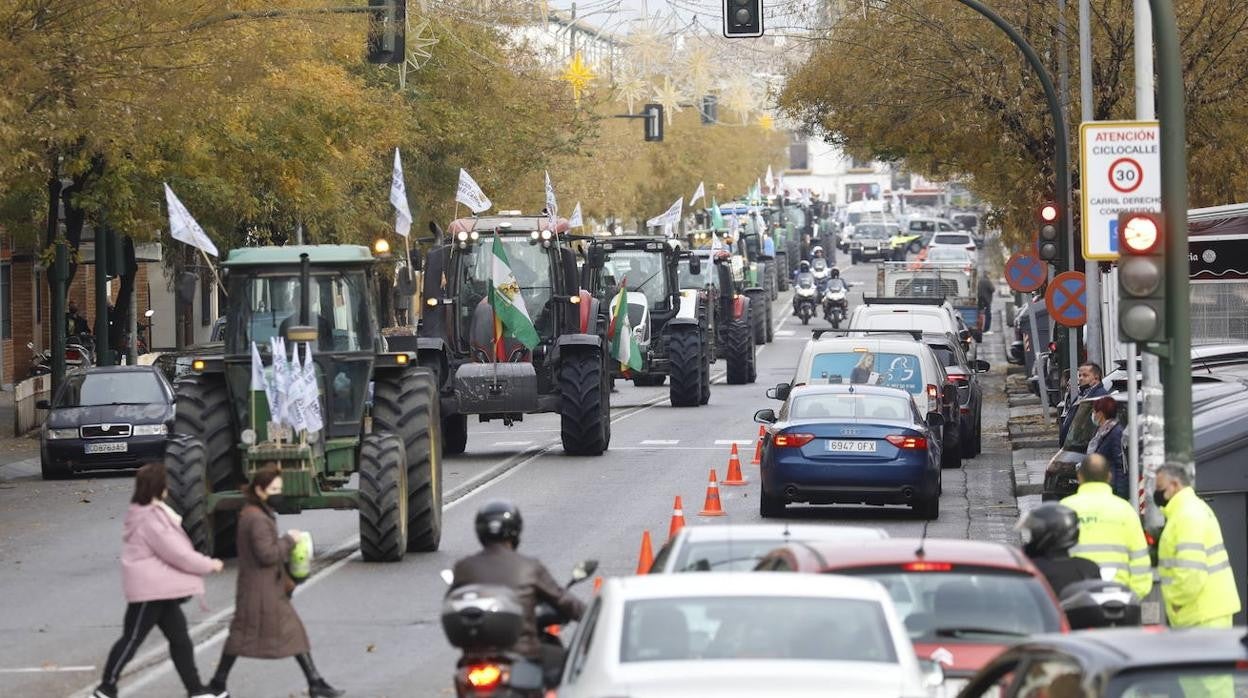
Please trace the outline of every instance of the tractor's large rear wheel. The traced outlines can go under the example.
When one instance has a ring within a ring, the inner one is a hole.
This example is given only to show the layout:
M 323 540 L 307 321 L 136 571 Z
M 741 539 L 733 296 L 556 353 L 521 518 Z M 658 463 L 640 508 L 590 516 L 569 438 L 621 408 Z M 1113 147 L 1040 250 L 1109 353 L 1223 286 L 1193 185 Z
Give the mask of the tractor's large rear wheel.
M 762 345 L 766 343 L 766 327 L 767 319 L 766 306 L 769 302 L 763 292 L 754 292 L 749 295 L 750 303 L 748 312 L 752 338 L 755 345 Z
M 559 382 L 561 398 L 561 440 L 564 451 L 569 455 L 601 455 L 608 447 L 610 436 L 609 378 L 599 349 L 580 349 L 565 353 L 559 368 Z
M 397 435 L 403 443 L 406 457 L 407 511 L 407 552 L 432 552 L 439 548 L 442 523 L 442 434 L 434 425 L 446 426 L 448 420 L 441 419 L 436 376 L 426 369 L 410 368 L 399 373 L 380 375 L 375 379 L 372 417 L 375 429 Z M 454 415 L 449 420 L 458 420 L 464 431 L 458 443 L 461 453 L 466 439 L 466 415 Z
M 774 339 L 773 310 L 771 303 L 766 303 L 765 326 L 765 341 L 770 344 Z
M 672 406 L 681 407 L 697 406 L 700 402 L 702 389 L 702 352 L 700 334 L 696 328 L 689 327 L 685 329 L 676 329 L 670 333 L 667 343 L 667 350 L 670 366 L 670 381 L 669 398 Z
M 710 349 L 706 348 L 703 353 L 701 363 L 701 372 L 702 376 L 701 385 L 701 392 L 699 402 L 700 405 L 708 404 L 711 394 L 711 359 Z
M 408 483 L 405 451 L 402 440 L 398 435 L 384 431 L 375 431 L 364 436 L 360 448 L 358 468 L 359 484 L 359 531 L 361 556 L 367 562 L 394 562 L 402 559 L 408 547 L 408 506 L 407 497 Z
M 777 290 L 782 292 L 788 290 L 788 285 L 790 271 L 787 252 L 785 253 L 777 254 L 775 260 L 777 267 Z
M 745 384 L 753 382 L 752 370 L 754 361 L 754 346 L 749 325 L 744 318 L 738 318 L 730 321 L 726 329 L 726 347 L 727 383 L 735 385 Z
M 170 437 L 166 445 L 164 460 L 166 471 L 169 504 L 182 515 L 182 524 L 195 549 L 204 554 L 215 556 L 223 546 L 218 544 L 213 518 L 208 510 L 207 496 L 211 492 L 204 478 L 206 461 L 204 445 L 197 437 L 175 434 Z
M 204 554 L 216 557 L 232 557 L 236 555 L 237 521 L 238 513 L 235 509 L 211 512 L 206 509 L 206 495 L 215 492 L 235 491 L 245 482 L 245 475 L 236 468 L 236 446 L 239 440 L 233 425 L 233 409 L 223 375 L 193 375 L 182 377 L 176 384 L 176 410 L 173 434 L 193 437 L 201 445 L 202 457 L 187 453 L 182 456 L 184 462 L 173 462 L 166 455 L 170 495 L 174 508 L 183 516 L 183 526 L 197 550 Z M 196 511 L 196 503 L 203 505 Z

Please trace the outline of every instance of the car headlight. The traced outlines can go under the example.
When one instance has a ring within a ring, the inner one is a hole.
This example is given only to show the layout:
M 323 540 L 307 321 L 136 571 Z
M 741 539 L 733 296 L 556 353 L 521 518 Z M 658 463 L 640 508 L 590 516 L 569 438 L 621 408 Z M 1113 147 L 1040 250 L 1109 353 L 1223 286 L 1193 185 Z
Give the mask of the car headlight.
M 79 434 L 79 430 L 76 428 L 69 428 L 57 429 L 49 428 L 46 432 L 47 438 L 51 440 L 68 439 L 77 438 Z
M 166 435 L 168 432 L 167 424 L 159 424 L 133 425 L 132 432 L 132 436 L 155 436 Z

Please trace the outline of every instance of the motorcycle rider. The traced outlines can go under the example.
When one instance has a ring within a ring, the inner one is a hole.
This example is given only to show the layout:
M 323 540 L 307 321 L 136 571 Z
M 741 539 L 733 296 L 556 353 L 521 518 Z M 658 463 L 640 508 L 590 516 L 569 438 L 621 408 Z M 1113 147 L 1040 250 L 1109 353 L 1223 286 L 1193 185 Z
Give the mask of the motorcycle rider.
M 1060 598 L 1065 587 L 1074 582 L 1101 579 L 1100 568 L 1096 563 L 1081 557 L 1072 557 L 1069 552 L 1079 541 L 1079 517 L 1072 508 L 1053 502 L 1047 502 L 1029 511 L 1019 522 L 1017 526 L 1024 543 L 1023 550 L 1045 577 L 1056 595 Z
M 793 308 L 795 313 L 800 313 L 803 304 L 809 304 L 811 316 L 815 313 L 816 302 L 815 297 L 815 278 L 811 271 L 811 264 L 806 260 L 801 260 L 794 281 L 796 289 L 793 298 Z
M 524 609 L 525 625 L 512 651 L 540 664 L 542 657 L 536 622 L 536 606 L 544 601 L 554 607 L 568 620 L 580 620 L 585 610 L 584 603 L 557 583 L 541 561 L 516 553 L 523 525 L 519 509 L 509 501 L 497 500 L 486 504 L 478 510 L 475 521 L 477 536 L 483 547 L 482 551 L 458 561 L 454 566 L 451 590 L 473 584 L 505 586 L 514 590 Z

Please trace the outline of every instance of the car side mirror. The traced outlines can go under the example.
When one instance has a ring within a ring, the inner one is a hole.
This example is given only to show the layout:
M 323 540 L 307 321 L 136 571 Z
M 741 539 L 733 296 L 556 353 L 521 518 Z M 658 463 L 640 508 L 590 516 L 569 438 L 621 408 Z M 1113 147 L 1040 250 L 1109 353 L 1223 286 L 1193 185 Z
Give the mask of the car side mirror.
M 572 569 L 572 578 L 573 582 L 578 582 L 588 578 L 598 569 L 598 560 L 594 559 L 588 559 L 580 562 Z
M 926 421 L 927 425 L 932 428 L 939 428 L 945 425 L 944 416 L 937 412 L 930 412 L 927 414 Z
M 777 417 L 775 411 L 771 409 L 760 409 L 754 415 L 754 421 L 761 424 L 772 424 L 777 421 Z
M 987 372 L 991 370 L 991 365 L 987 361 L 981 360 L 977 360 L 973 362 L 973 367 L 976 373 L 982 373 Z
M 930 691 L 935 692 L 943 686 L 945 679 L 945 674 L 943 664 L 938 661 L 927 659 L 919 659 L 919 665 L 923 675 L 924 686 Z
M 779 383 L 773 388 L 767 389 L 766 394 L 768 398 L 781 401 L 786 400 L 791 390 L 791 386 L 786 383 Z
M 689 259 L 689 273 L 694 276 L 701 276 L 701 263 L 700 258 L 696 255 L 691 255 Z
M 37 410 L 51 410 L 51 404 L 49 400 L 46 399 L 36 400 L 35 406 Z
M 602 269 L 605 263 L 605 252 L 603 248 L 597 245 L 593 245 L 589 247 L 586 256 L 586 265 L 592 269 Z

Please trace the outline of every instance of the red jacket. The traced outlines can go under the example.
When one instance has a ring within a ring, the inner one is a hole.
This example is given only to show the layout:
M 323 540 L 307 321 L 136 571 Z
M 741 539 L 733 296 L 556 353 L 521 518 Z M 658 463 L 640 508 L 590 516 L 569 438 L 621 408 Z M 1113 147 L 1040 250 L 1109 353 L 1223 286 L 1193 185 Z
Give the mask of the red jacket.
M 161 501 L 142 506 L 131 503 L 124 522 L 123 545 L 121 558 L 123 589 L 127 601 L 133 603 L 198 596 L 204 593 L 203 576 L 212 572 L 213 566 L 212 559 L 195 551 L 189 539 L 181 527 L 180 517 Z

